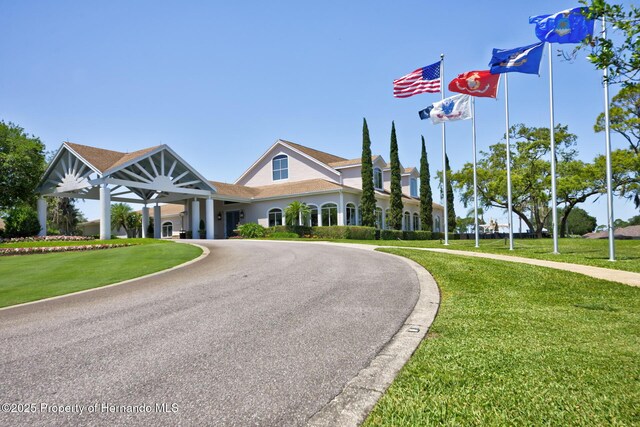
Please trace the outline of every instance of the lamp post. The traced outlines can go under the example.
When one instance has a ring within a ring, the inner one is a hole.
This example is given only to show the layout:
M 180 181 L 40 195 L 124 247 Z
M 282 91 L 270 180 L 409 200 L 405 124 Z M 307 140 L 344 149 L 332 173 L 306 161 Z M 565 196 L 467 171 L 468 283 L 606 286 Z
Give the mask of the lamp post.
M 186 233 L 184 229 L 184 221 L 185 211 L 183 211 L 179 213 L 181 220 L 180 240 L 181 239 L 185 239 L 186 237 Z

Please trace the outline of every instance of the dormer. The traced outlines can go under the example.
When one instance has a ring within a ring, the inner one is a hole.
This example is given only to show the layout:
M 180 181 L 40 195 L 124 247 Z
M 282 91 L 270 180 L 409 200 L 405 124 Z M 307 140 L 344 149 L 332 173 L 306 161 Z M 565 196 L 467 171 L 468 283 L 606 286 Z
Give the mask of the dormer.
M 416 167 L 410 167 L 412 168 L 407 168 L 402 171 L 401 178 L 402 192 L 406 195 L 413 198 L 419 198 L 419 173 Z
M 236 180 L 235 184 L 253 187 L 308 180 L 313 179 L 322 179 L 340 183 L 340 172 L 333 168 L 328 163 L 345 161 L 346 159 L 283 140 L 277 140 L 265 153 Z

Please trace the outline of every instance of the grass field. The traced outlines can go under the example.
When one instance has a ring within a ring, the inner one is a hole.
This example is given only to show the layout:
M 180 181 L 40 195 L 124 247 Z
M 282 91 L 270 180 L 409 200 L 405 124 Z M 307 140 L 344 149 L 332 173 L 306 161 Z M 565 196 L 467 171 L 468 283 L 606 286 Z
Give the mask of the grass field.
M 429 270 L 440 286 L 442 299 L 439 312 L 426 338 L 370 415 L 364 426 L 414 426 L 593 425 L 640 425 L 640 289 L 561 271 L 505 262 L 481 260 L 446 254 L 428 253 L 393 248 L 382 250 L 413 259 Z
M 620 240 L 615 242 L 616 258 L 614 262 L 609 261 L 608 240 L 566 238 L 559 240 L 559 248 L 560 254 L 552 254 L 553 244 L 552 239 L 519 239 L 514 241 L 514 251 L 509 250 L 508 242 L 503 239 L 495 240 L 480 240 L 480 248 L 474 248 L 475 240 L 450 240 L 448 246 L 444 246 L 441 242 L 436 240 L 416 241 L 398 241 L 384 240 L 370 241 L 339 240 L 343 243 L 359 243 L 386 246 L 413 247 L 430 247 L 448 249 L 475 251 L 555 261 L 588 265 L 635 272 L 640 272 L 640 240 Z
M 169 268 L 195 258 L 202 253 L 201 249 L 194 246 L 150 239 L 132 239 L 139 243 L 144 243 L 134 246 L 94 251 L 10 256 L 0 257 L 0 307 L 2 307 L 102 286 L 137 277 Z M 123 243 L 127 240 L 119 241 L 110 240 L 102 243 Z

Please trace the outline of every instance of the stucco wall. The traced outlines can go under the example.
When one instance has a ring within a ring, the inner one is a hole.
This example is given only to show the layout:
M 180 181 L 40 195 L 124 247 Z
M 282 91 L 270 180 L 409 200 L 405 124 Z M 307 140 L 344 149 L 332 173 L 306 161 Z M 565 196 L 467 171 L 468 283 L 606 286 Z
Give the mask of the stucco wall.
M 326 179 L 335 182 L 339 182 L 339 175 L 296 152 L 282 145 L 276 145 L 273 149 L 268 152 L 261 161 L 260 161 L 237 182 L 237 184 L 249 186 L 259 186 L 270 185 L 285 182 L 290 182 L 314 179 Z M 288 179 L 273 181 L 272 159 L 280 154 L 288 155 Z
M 362 189 L 361 165 L 356 167 L 351 167 L 340 170 L 342 177 L 342 181 L 343 185 L 354 188 Z

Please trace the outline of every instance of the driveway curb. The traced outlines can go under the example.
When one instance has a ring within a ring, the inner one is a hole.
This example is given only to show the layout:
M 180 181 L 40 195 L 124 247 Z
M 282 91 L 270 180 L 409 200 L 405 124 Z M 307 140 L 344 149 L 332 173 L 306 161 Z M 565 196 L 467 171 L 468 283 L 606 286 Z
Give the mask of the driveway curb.
M 87 293 L 112 287 L 118 286 L 154 276 L 185 267 L 199 261 L 209 255 L 210 252 L 208 248 L 198 244 L 190 242 L 178 242 L 184 244 L 189 244 L 198 247 L 202 249 L 202 254 L 196 258 L 181 264 L 162 270 L 142 276 L 137 277 L 123 281 L 106 285 L 70 293 L 14 305 L 4 307 L 0 308 L 0 311 L 8 310 L 26 306 L 50 301 L 64 298 L 76 295 Z
M 431 274 L 416 262 L 397 255 L 387 254 L 406 262 L 415 272 L 419 282 L 420 292 L 418 301 L 400 329 L 373 359 L 368 366 L 360 371 L 358 375 L 347 383 L 342 392 L 309 419 L 306 425 L 311 427 L 338 426 L 358 426 L 364 421 L 377 402 L 418 347 L 428 331 L 437 313 L 440 302 L 440 294 L 438 286 Z M 371 251 L 375 250 L 377 246 L 350 244 L 341 244 L 341 246 L 352 247 Z

